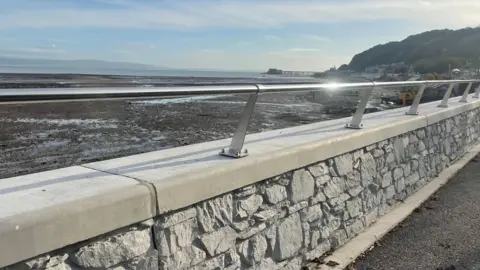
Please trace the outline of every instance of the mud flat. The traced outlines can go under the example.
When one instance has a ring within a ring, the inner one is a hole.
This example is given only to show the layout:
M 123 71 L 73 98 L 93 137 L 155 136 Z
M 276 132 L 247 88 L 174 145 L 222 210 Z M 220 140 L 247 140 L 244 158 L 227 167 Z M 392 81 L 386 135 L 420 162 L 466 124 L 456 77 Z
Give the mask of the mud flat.
M 231 137 L 234 132 L 241 112 L 245 104 L 246 96 L 227 96 L 223 97 L 181 98 L 161 100 L 130 101 L 126 100 L 55 103 L 42 103 L 11 105 L 0 105 L 0 178 L 8 177 L 95 161 L 201 142 Z M 335 102 L 312 100 L 312 93 L 294 94 L 283 93 L 261 96 L 257 102 L 256 109 L 248 130 L 251 133 L 294 126 L 348 116 L 355 110 L 354 106 L 346 107 Z M 373 99 L 370 111 L 380 110 L 379 99 Z M 355 104 L 356 100 L 341 104 Z
M 231 137 L 235 131 L 240 115 L 248 96 L 228 96 L 142 100 L 123 100 L 14 104 L 0 104 L 0 178 L 8 177 L 112 158 L 184 145 Z M 305 124 L 349 116 L 354 112 L 358 99 L 359 92 L 354 91 L 347 93 L 287 93 L 263 95 L 259 97 L 248 132 L 253 133 Z M 148 83 L 157 84 L 173 81 L 177 84 L 211 82 L 255 83 L 261 79 L 237 78 L 173 78 L 60 74 L 0 74 L 0 88 L 13 85 L 18 88 L 27 87 L 58 87 L 62 85 L 87 87 L 98 86 L 116 86 L 134 83 L 136 85 Z M 381 97 L 386 94 L 394 94 L 393 90 L 377 89 L 369 105 L 368 111 L 384 110 L 393 106 L 380 105 Z M 267 78 L 271 81 L 288 80 L 284 78 Z

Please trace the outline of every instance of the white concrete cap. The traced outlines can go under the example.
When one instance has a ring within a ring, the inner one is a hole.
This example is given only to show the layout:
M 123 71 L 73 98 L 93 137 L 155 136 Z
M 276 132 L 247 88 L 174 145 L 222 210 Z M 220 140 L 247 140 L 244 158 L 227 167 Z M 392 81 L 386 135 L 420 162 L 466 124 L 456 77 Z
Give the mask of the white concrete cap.
M 155 210 L 155 201 L 152 197 L 148 187 L 135 180 L 78 166 L 61 169 L 4 179 L 0 179 L 0 267 L 8 265 L 61 247 L 81 241 L 154 216 Z

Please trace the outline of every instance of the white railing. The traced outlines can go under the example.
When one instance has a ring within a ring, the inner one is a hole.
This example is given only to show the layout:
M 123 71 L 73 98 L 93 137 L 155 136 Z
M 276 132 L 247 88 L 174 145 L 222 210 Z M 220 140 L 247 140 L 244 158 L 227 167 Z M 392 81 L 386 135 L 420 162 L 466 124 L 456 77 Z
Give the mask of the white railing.
M 242 114 L 229 148 L 221 151 L 221 155 L 238 158 L 248 155 L 248 150 L 243 148 L 247 129 L 259 94 L 286 92 L 299 92 L 325 90 L 329 91 L 342 90 L 354 90 L 363 89 L 364 91 L 351 122 L 346 125 L 347 128 L 359 129 L 363 128 L 362 119 L 368 102 L 374 89 L 380 87 L 384 88 L 418 86 L 419 89 L 411 106 L 406 115 L 417 115 L 420 102 L 425 89 L 428 85 L 445 84 L 450 85 L 438 107 L 448 107 L 448 102 L 454 87 L 459 84 L 468 84 L 459 102 L 467 102 L 468 94 L 474 82 L 479 84 L 480 80 L 437 80 L 435 81 L 412 81 L 390 82 L 344 83 L 310 84 L 282 84 L 266 85 L 258 84 L 211 86 L 158 87 L 145 88 L 133 87 L 107 88 L 43 88 L 21 89 L 0 89 L 0 104 L 23 102 L 37 102 L 100 99 L 121 99 L 167 97 L 237 94 L 250 94 L 249 98 Z M 480 85 L 474 94 L 474 98 L 480 98 Z

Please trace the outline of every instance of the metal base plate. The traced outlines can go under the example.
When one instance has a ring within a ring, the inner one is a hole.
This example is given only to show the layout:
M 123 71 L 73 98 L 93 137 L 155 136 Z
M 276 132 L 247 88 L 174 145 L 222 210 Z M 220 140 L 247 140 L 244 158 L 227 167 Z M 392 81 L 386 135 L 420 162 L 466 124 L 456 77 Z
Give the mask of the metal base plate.
M 239 152 L 235 151 L 236 150 L 226 149 L 222 149 L 219 154 L 223 156 L 235 158 L 240 158 L 248 156 L 249 154 L 247 149 L 243 149 Z
M 449 107 L 448 104 L 446 105 L 438 105 L 438 107 L 444 108 L 448 108 Z
M 406 115 L 411 115 L 416 116 L 420 114 L 417 112 L 412 113 L 410 112 L 406 112 Z
M 353 124 L 349 123 L 346 125 L 346 128 L 355 129 L 363 129 L 364 125 L 363 123 L 362 123 L 358 125 Z

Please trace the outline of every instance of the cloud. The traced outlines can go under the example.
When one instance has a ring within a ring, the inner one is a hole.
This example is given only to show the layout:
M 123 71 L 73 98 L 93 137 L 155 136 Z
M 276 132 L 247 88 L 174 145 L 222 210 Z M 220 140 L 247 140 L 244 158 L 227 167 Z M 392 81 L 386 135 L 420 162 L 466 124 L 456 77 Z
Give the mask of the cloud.
M 5 42 L 14 42 L 18 41 L 18 39 L 10 37 L 4 36 L 0 36 L 0 41 Z
M 274 52 L 234 52 L 212 53 L 200 51 L 178 54 L 180 55 L 162 57 L 163 62 L 174 68 L 197 68 L 224 69 L 229 68 L 235 70 L 251 70 L 264 71 L 270 68 L 279 68 L 287 70 L 318 71 L 322 71 L 340 63 L 348 63 L 352 57 L 327 52 L 317 51 L 312 51 L 302 52 L 285 50 Z M 225 65 L 225 63 L 234 63 L 234 65 Z
M 117 54 L 131 54 L 132 52 L 128 50 L 120 49 L 114 49 L 109 52 L 111 52 Z
M 67 54 L 67 50 L 60 49 L 55 46 L 53 48 L 54 43 L 50 45 L 34 47 L 30 47 L 8 48 L 0 48 L 0 55 L 6 56 L 17 57 L 46 57 L 57 56 Z
M 319 51 L 318 49 L 310 48 L 291 48 L 287 50 L 290 52 L 315 52 Z
M 325 42 L 329 43 L 333 41 L 330 38 L 316 35 L 303 35 L 302 37 L 306 39 L 308 39 L 320 42 Z
M 199 51 L 203 53 L 213 54 L 217 54 L 224 53 L 224 50 L 218 49 L 203 49 Z
M 156 45 L 151 43 L 137 42 L 128 42 L 123 45 L 126 47 L 132 49 L 156 49 Z
M 265 35 L 264 38 L 268 40 L 280 40 L 280 38 L 276 36 L 272 35 Z
M 252 45 L 252 42 L 248 41 L 240 41 L 236 42 L 236 45 L 243 47 L 246 47 Z
M 389 20 L 401 20 L 443 27 L 450 27 L 454 28 L 480 24 L 480 0 L 435 0 L 435 4 L 425 0 L 359 0 L 337 1 L 303 0 L 280 0 L 276 1 L 242 0 L 219 1 L 209 0 L 159 1 L 144 0 L 140 1 L 126 0 L 117 1 L 109 0 L 96 0 L 98 5 L 81 5 L 72 0 L 45 0 L 40 3 L 24 0 L 11 1 L 1 0 L 2 10 L 0 14 L 0 29 L 37 28 L 110 28 L 133 29 L 187 29 L 210 28 L 239 28 L 262 29 L 276 28 L 291 24 L 303 24 Z

